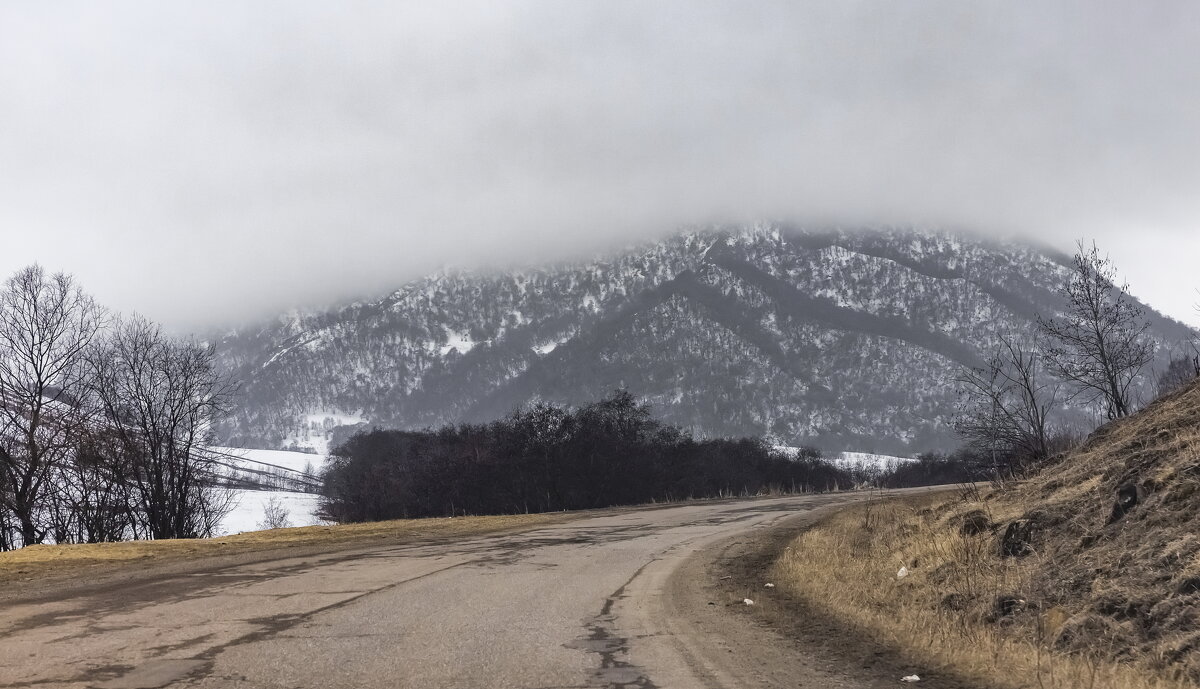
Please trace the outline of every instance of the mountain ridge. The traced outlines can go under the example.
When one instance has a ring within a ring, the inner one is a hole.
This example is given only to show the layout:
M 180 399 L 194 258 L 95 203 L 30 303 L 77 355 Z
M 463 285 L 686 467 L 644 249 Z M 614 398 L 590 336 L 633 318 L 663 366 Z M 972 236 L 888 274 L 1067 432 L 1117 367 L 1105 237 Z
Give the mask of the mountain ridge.
M 751 227 L 697 229 L 596 260 L 540 269 L 488 273 L 444 272 L 409 282 L 379 299 L 291 317 L 232 332 L 216 344 L 223 367 L 244 384 L 243 404 L 221 428 L 222 441 L 247 447 L 326 447 L 334 427 L 361 423 L 407 429 L 494 418 L 534 400 L 580 405 L 621 386 L 646 399 L 661 417 L 703 435 L 767 435 L 785 444 L 813 443 L 828 449 L 908 453 L 951 446 L 954 396 L 950 380 L 959 366 L 980 364 L 1000 333 L 1024 333 L 1036 314 L 1054 315 L 1064 303 L 1056 291 L 1067 277 L 1068 258 L 1032 244 L 979 240 L 950 233 L 915 230 L 812 230 L 764 222 Z M 1190 329 L 1147 308 L 1154 338 L 1167 346 L 1190 335 Z

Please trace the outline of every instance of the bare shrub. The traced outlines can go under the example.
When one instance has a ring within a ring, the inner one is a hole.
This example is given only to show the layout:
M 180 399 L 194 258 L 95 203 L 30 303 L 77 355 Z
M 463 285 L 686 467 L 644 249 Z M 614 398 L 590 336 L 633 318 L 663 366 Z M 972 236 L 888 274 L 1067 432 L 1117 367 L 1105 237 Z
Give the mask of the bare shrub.
M 260 530 L 266 530 L 292 527 L 289 511 L 277 497 L 271 496 L 264 505 L 264 516 L 262 521 L 258 522 L 257 527 Z

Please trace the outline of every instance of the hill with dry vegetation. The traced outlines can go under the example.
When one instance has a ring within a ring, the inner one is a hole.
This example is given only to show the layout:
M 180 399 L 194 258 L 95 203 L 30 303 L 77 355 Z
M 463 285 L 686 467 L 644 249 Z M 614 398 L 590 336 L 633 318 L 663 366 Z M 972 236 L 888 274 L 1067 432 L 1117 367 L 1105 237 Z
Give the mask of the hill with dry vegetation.
M 1058 457 L 1023 483 L 963 490 L 953 497 L 879 503 L 842 513 L 801 537 L 776 565 L 776 577 L 817 611 L 842 617 L 862 631 L 902 648 L 935 677 L 939 672 L 971 677 L 990 687 L 1164 687 L 1200 685 L 1200 383 L 1194 383 L 1155 402 L 1143 411 L 1100 428 L 1079 448 Z

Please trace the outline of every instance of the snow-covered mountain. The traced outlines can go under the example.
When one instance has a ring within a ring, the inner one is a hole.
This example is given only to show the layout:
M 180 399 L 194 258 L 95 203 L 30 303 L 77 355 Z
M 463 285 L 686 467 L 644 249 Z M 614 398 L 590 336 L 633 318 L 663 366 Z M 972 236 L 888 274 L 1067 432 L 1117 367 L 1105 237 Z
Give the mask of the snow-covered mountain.
M 491 419 L 534 400 L 581 405 L 621 386 L 650 402 L 663 419 L 705 435 L 768 435 L 781 444 L 901 454 L 953 445 L 954 377 L 959 366 L 978 364 L 996 343 L 997 334 L 1030 334 L 1035 315 L 1058 312 L 1069 258 L 1028 244 L 986 242 L 950 234 L 915 231 L 811 231 L 766 224 L 750 228 L 697 230 L 588 263 L 495 274 L 442 273 L 407 284 L 384 298 L 319 313 L 292 314 L 257 328 L 231 332 L 217 344 L 222 363 L 243 384 L 241 409 L 221 428 L 224 443 L 244 447 L 308 447 L 320 452 L 347 427 L 360 423 L 407 429 Z M 1151 311 L 1154 336 L 1168 346 L 1185 340 L 1190 330 Z

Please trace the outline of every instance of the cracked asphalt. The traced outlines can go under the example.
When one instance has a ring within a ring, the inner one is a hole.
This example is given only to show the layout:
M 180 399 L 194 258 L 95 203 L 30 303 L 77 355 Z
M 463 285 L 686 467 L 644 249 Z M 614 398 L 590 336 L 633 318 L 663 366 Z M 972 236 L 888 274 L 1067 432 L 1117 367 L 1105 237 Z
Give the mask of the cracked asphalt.
M 722 542 L 734 542 L 783 524 L 806 523 L 827 509 L 858 498 L 837 494 L 698 503 L 614 511 L 521 532 L 434 543 L 376 546 L 276 558 L 259 562 L 146 573 L 90 590 L 86 586 L 33 600 L 8 599 L 0 613 L 0 687 L 84 687 L 123 689 L 166 687 L 352 687 L 358 689 L 420 687 L 726 687 L 777 686 L 755 668 L 755 647 L 768 643 L 744 611 L 734 610 L 703 585 L 707 570 L 697 558 Z M 782 670 L 772 675 L 798 685 Z M 780 663 L 776 649 L 767 663 Z

